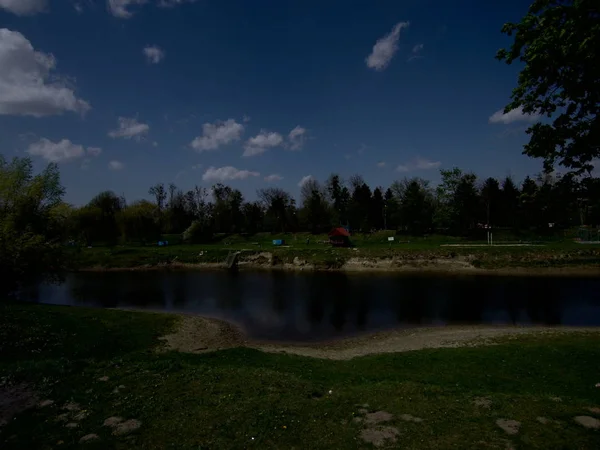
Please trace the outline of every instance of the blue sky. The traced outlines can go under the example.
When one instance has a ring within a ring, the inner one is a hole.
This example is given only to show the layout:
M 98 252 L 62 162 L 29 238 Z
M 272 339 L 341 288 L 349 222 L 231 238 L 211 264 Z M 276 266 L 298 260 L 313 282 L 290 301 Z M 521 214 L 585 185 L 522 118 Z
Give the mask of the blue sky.
M 300 180 L 309 175 L 322 180 L 333 171 L 346 177 L 359 172 L 372 186 L 385 185 L 405 176 L 420 176 L 438 182 L 440 168 L 460 167 L 484 177 L 513 175 L 517 180 L 541 170 L 540 162 L 521 155 L 527 125 L 532 119 L 514 111 L 505 117 L 500 113 L 516 83 L 519 65 L 508 66 L 493 59 L 496 51 L 511 41 L 499 32 L 504 22 L 519 20 L 527 10 L 529 1 L 482 2 L 478 0 L 328 1 L 296 0 L 0 0 L 0 150 L 6 157 L 31 155 L 39 169 L 50 160 L 59 161 L 68 201 L 81 205 L 101 190 L 110 189 L 131 199 L 148 198 L 147 189 L 156 182 L 174 182 L 184 190 L 197 184 L 208 187 L 220 180 L 240 189 L 251 200 L 257 188 L 276 185 L 298 195 Z

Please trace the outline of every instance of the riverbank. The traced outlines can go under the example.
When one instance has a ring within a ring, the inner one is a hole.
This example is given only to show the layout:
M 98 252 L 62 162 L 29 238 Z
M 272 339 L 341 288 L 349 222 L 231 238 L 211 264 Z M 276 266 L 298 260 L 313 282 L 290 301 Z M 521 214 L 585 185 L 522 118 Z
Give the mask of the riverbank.
M 555 246 L 551 247 L 461 247 L 454 248 L 442 247 L 425 249 L 357 248 L 352 249 L 336 248 L 289 248 L 266 251 L 239 249 L 238 268 L 242 270 L 339 271 L 351 273 L 364 272 L 432 272 L 454 274 L 578 276 L 600 276 L 600 248 L 576 248 Z M 113 270 L 165 270 L 169 269 L 214 270 L 222 269 L 230 249 L 187 246 L 177 246 L 170 248 L 141 247 L 105 249 L 82 249 L 73 255 L 74 268 L 78 270 L 100 271 Z
M 214 339 L 210 345 L 221 346 L 219 329 L 227 324 L 163 314 L 24 304 L 0 305 L 0 445 L 6 449 L 67 448 L 129 449 L 196 448 L 291 448 L 302 442 L 313 448 L 360 448 L 398 446 L 423 449 L 452 448 L 554 448 L 577 449 L 598 447 L 600 418 L 600 334 L 596 332 L 561 330 L 484 337 L 485 346 L 467 330 L 468 340 L 457 335 L 460 329 L 445 330 L 451 334 L 432 339 L 430 332 L 382 337 L 372 347 L 396 338 L 396 352 L 341 360 L 319 359 L 262 351 L 237 345 L 239 334 L 225 340 L 234 347 L 198 355 L 169 350 L 174 335 L 190 329 Z M 331 344 L 322 351 L 345 352 Z M 415 335 L 422 350 L 413 350 Z M 346 340 L 346 348 L 361 348 Z M 369 345 L 366 336 L 360 345 Z

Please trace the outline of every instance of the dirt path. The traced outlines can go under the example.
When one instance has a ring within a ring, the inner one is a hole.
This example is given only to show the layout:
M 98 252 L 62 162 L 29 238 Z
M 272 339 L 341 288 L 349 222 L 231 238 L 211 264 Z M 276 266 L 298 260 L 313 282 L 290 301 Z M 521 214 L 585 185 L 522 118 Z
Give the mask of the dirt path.
M 274 353 L 286 353 L 333 360 L 346 360 L 356 357 L 374 354 L 402 352 L 430 348 L 448 348 L 481 345 L 492 345 L 495 338 L 510 336 L 519 336 L 537 334 L 552 334 L 576 332 L 600 332 L 600 329 L 590 328 L 567 327 L 467 326 L 427 327 L 388 331 L 332 341 L 307 344 L 269 343 L 251 340 L 244 335 L 242 331 L 231 324 L 220 320 L 194 316 L 183 316 L 176 332 L 163 338 L 166 342 L 165 349 L 185 352 L 200 353 L 241 346 Z

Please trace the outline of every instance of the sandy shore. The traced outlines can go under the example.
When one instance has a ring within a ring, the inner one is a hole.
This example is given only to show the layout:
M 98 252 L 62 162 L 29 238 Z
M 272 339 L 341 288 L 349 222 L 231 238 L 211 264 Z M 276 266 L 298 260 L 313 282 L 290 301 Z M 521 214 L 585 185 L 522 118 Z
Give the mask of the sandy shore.
M 468 263 L 460 261 L 418 261 L 414 264 L 396 265 L 390 264 L 385 260 L 379 261 L 357 262 L 351 260 L 339 268 L 324 269 L 308 264 L 304 265 L 288 264 L 273 265 L 260 263 L 242 262 L 237 269 L 241 271 L 273 271 L 310 272 L 316 271 L 325 272 L 343 272 L 351 274 L 362 273 L 387 273 L 392 274 L 423 273 L 443 275 L 477 275 L 518 276 L 581 277 L 600 277 L 600 266 L 540 267 L 506 267 L 494 269 L 477 268 Z M 112 272 L 185 270 L 214 271 L 227 270 L 222 263 L 181 263 L 175 262 L 170 264 L 156 265 L 147 265 L 125 268 L 119 268 L 93 267 L 80 269 L 81 272 Z
M 579 333 L 600 333 L 600 329 L 594 328 L 570 327 L 464 326 L 428 327 L 401 329 L 318 343 L 298 344 L 263 342 L 250 339 L 239 328 L 225 321 L 197 316 L 183 315 L 178 328 L 173 334 L 162 337 L 166 344 L 164 349 L 193 353 L 201 353 L 236 347 L 246 347 L 274 353 L 286 353 L 311 357 L 336 360 L 346 360 L 356 357 L 374 354 L 392 353 L 434 348 L 452 348 L 468 346 L 493 345 L 496 338 L 544 334 Z

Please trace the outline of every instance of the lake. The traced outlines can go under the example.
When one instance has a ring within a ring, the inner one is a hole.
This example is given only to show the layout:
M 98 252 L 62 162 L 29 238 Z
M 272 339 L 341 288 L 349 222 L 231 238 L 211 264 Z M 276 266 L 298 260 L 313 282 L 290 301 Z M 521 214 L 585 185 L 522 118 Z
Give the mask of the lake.
M 25 299 L 43 303 L 114 308 L 132 308 L 201 314 L 230 321 L 239 325 L 253 338 L 280 341 L 307 341 L 322 340 L 399 327 L 430 325 L 498 324 L 600 326 L 600 279 L 547 277 L 453 276 L 402 274 L 373 275 L 336 273 L 256 272 L 149 271 L 125 272 L 87 272 L 70 274 L 62 285 L 40 285 L 24 294 Z

